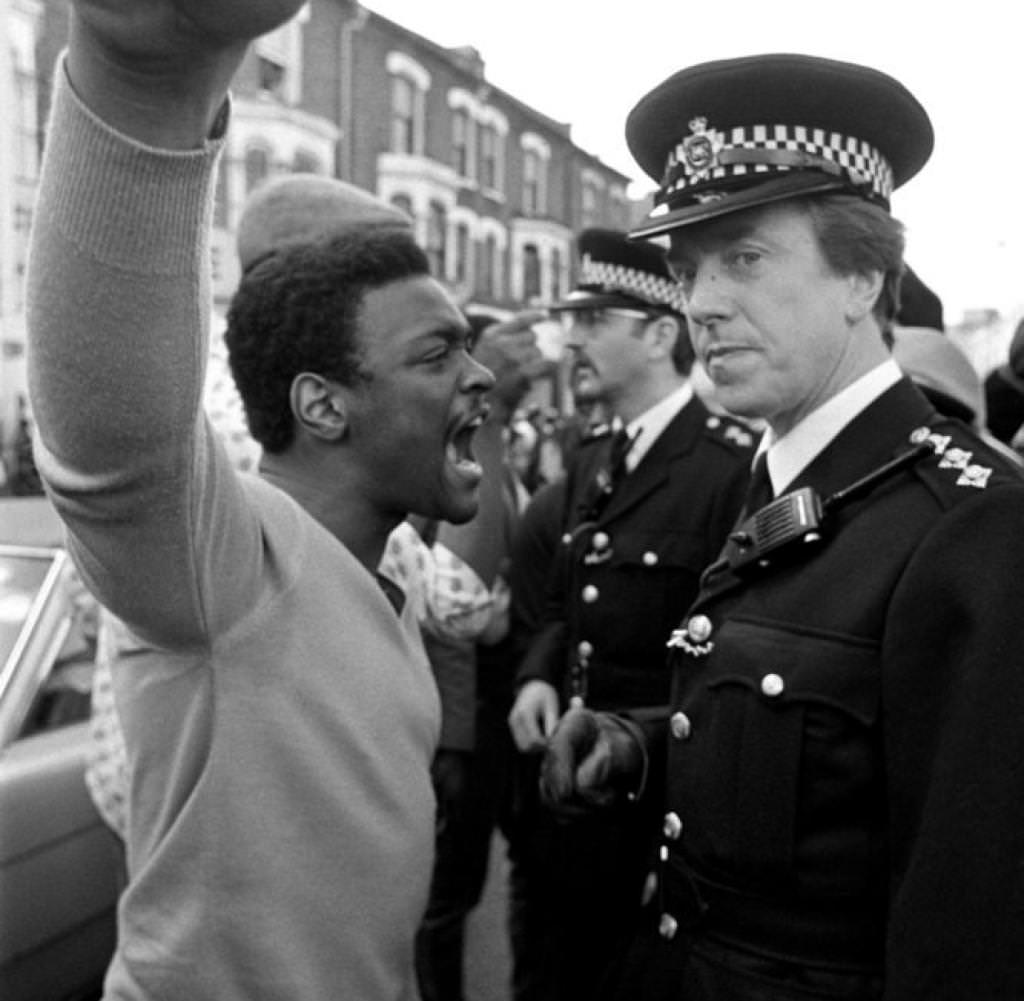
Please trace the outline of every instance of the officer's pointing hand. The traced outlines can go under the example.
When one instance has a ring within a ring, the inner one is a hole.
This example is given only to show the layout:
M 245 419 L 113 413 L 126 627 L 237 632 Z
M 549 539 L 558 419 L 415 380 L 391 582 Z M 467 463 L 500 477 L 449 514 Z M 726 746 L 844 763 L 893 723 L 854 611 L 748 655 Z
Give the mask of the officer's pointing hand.
M 532 326 L 546 318 L 547 314 L 542 310 L 523 310 L 509 319 L 493 323 L 482 331 L 473 350 L 474 357 L 498 376 L 504 368 L 515 367 L 531 378 L 538 374 L 544 360 L 537 343 L 537 335 Z
M 634 734 L 614 715 L 577 708 L 568 711 L 562 718 L 551 738 L 541 767 L 540 786 L 542 798 L 548 806 L 557 812 L 572 814 L 610 805 L 623 799 L 626 790 L 638 787 L 643 768 L 644 752 Z

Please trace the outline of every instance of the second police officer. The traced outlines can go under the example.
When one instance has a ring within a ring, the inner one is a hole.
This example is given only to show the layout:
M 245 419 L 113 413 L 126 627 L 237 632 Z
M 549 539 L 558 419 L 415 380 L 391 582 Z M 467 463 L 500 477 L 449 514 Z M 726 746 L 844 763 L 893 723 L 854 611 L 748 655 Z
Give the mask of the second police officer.
M 753 436 L 745 425 L 709 411 L 689 380 L 694 357 L 682 311 L 682 296 L 658 246 L 628 242 L 625 232 L 591 228 L 578 236 L 580 271 L 576 290 L 553 308 L 564 315 L 575 371 L 614 416 L 614 428 L 585 440 L 568 475 L 558 551 L 545 620 L 519 668 L 520 692 L 509 719 L 519 750 L 541 751 L 561 712 L 571 704 L 639 712 L 663 705 L 670 691 L 664 639 L 696 595 L 700 573 L 719 551 L 742 505 L 753 449 Z M 639 914 L 649 851 L 660 825 L 659 811 L 646 802 L 615 815 L 555 821 L 544 810 L 534 816 L 526 847 L 516 846 L 518 887 L 527 894 L 516 933 L 543 945 L 544 959 L 533 964 L 548 971 L 558 999 L 590 998 Z

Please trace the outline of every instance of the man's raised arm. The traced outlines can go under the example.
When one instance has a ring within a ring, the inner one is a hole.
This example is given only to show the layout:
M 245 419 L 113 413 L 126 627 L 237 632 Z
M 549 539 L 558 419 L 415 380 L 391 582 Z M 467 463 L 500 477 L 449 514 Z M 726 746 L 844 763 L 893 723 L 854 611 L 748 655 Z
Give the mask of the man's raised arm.
M 218 591 L 219 608 L 203 607 L 203 577 L 218 558 L 255 534 L 229 464 L 220 459 L 199 416 L 209 317 L 209 230 L 217 149 L 218 118 L 231 80 L 251 38 L 282 23 L 301 6 L 300 0 L 74 0 L 69 47 L 58 68 L 30 248 L 27 289 L 29 385 L 37 434 L 37 466 L 70 533 L 69 547 L 91 588 L 104 603 L 149 638 L 197 639 L 218 615 L 229 619 L 246 603 L 245 593 Z

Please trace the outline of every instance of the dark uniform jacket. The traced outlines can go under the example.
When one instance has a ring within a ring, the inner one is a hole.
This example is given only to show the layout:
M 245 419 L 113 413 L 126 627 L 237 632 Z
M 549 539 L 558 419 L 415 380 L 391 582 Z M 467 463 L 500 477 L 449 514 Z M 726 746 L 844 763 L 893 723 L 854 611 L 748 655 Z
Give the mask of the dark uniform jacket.
M 665 641 L 696 594 L 700 574 L 719 551 L 739 512 L 749 471 L 755 437 L 738 421 L 711 415 L 696 395 L 671 421 L 638 464 L 606 497 L 601 489 L 607 475 L 610 435 L 596 436 L 583 443 L 567 480 L 562 537 L 543 627 L 522 664 L 518 680 L 545 679 L 568 696 L 570 684 L 585 687 L 587 704 L 601 709 L 666 704 L 669 688 Z
M 674 672 L 671 719 L 650 731 L 668 744 L 666 842 L 662 934 L 700 955 L 703 947 L 763 959 L 749 984 L 762 977 L 775 986 L 750 994 L 720 962 L 710 979 L 696 977 L 686 998 L 881 997 L 889 1001 L 1024 998 L 1024 487 L 1018 472 L 965 426 L 940 416 L 906 380 L 893 386 L 850 423 L 791 487 L 811 486 L 827 498 L 926 438 L 929 453 L 837 512 L 823 539 L 744 578 L 719 563 L 706 574 L 699 597 L 671 641 Z M 788 984 L 820 974 L 829 987 L 804 993 Z
M 672 419 L 635 467 L 609 491 L 611 435 L 598 436 L 582 444 L 564 487 L 562 540 L 554 554 L 555 570 L 540 632 L 534 637 L 517 679 L 544 678 L 568 697 L 573 681 L 591 706 L 621 708 L 656 705 L 664 709 L 670 690 L 665 640 L 696 594 L 700 574 L 719 550 L 741 506 L 750 469 L 754 435 L 736 421 L 712 416 L 696 397 Z M 661 805 L 648 800 L 613 815 L 555 819 L 536 798 L 538 757 L 524 762 L 517 837 L 513 842 L 520 907 L 524 902 L 535 916 L 533 933 L 541 943 L 539 966 L 551 979 L 552 995 L 563 1001 L 593 1001 L 640 919 L 642 889 L 660 827 Z M 542 530 L 532 532 L 536 542 L 552 535 Z M 523 525 L 534 521 L 528 509 Z

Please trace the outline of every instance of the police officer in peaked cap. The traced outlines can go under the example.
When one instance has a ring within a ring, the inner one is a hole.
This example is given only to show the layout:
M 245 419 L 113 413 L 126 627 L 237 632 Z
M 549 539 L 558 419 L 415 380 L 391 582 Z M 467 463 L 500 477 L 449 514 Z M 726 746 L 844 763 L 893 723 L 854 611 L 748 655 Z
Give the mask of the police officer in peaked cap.
M 667 238 L 696 352 L 730 412 L 767 422 L 752 481 L 757 487 L 729 541 L 702 578 L 699 595 L 666 639 L 673 675 L 672 699 L 662 719 L 571 710 L 553 736 L 541 776 L 545 795 L 560 808 L 599 807 L 609 800 L 654 797 L 664 808 L 659 887 L 650 916 L 652 935 L 620 971 L 620 997 L 645 998 L 644 973 L 652 959 L 672 965 L 671 997 L 682 999 L 897 1001 L 1024 998 L 1024 631 L 1020 586 L 1024 575 L 1024 485 L 1017 470 L 966 425 L 939 414 L 889 357 L 890 328 L 899 306 L 904 232 L 889 210 L 890 193 L 924 166 L 934 141 L 927 113 L 899 81 L 867 67 L 802 55 L 774 54 L 711 62 L 682 70 L 646 95 L 629 114 L 626 138 L 639 164 L 660 183 L 658 205 L 633 236 Z
M 693 361 L 680 288 L 667 267 L 663 249 L 650 242 L 630 242 L 625 231 L 592 228 L 577 236 L 579 266 L 576 288 L 552 309 L 565 320 L 567 346 L 584 389 L 602 400 L 617 425 L 583 441 L 568 471 L 555 564 L 545 619 L 518 671 L 519 692 L 509 720 L 519 750 L 537 756 L 561 713 L 573 703 L 601 710 L 640 711 L 665 704 L 670 694 L 664 639 L 696 596 L 700 573 L 723 545 L 743 502 L 755 438 L 742 422 L 712 414 L 695 392 L 689 377 Z M 552 986 L 559 1000 L 592 999 L 612 956 L 625 945 L 638 918 L 649 856 L 660 828 L 660 813 L 653 802 L 620 814 L 554 822 L 546 809 L 523 823 L 526 845 L 518 844 L 519 886 L 529 901 L 519 930 L 532 941 L 543 943 Z M 513 572 L 514 599 L 518 608 L 519 577 Z

